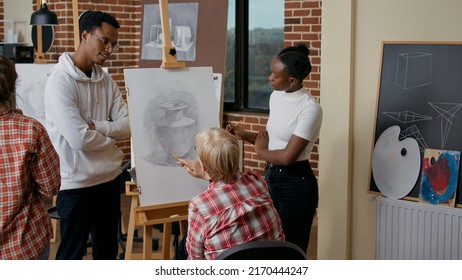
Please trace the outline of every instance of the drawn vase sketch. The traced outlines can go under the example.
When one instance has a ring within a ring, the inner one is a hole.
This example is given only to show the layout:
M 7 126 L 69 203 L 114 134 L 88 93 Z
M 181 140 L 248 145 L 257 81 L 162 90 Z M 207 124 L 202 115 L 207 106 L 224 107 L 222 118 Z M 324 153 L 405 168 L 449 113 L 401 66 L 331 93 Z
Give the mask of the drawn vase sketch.
M 184 116 L 183 111 L 189 106 L 186 102 L 179 100 L 170 100 L 159 105 L 164 111 L 165 114 L 163 119 L 158 122 L 156 132 L 161 146 L 167 155 L 175 154 L 180 157 L 186 157 L 195 144 L 196 124 L 196 120 Z M 175 161 L 171 157 L 169 161 Z

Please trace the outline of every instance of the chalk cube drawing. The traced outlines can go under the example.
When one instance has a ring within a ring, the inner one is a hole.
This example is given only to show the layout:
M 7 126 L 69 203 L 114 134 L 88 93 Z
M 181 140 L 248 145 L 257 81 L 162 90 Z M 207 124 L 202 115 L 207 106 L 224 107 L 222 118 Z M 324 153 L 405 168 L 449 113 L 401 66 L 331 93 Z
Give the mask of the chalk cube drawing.
M 432 69 L 432 60 L 433 56 L 431 53 L 413 52 L 408 53 L 402 53 L 398 55 L 397 61 L 397 65 L 395 83 L 399 86 L 404 89 L 409 89 L 430 84 L 431 83 Z

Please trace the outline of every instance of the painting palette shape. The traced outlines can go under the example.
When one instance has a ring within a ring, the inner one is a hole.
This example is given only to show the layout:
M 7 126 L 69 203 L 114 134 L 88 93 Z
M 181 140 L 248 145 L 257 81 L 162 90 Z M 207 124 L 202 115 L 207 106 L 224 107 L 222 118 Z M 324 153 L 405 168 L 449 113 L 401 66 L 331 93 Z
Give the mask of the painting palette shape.
M 412 138 L 407 138 L 399 141 L 400 131 L 400 127 L 395 125 L 388 128 L 381 134 L 375 145 L 372 158 L 372 173 L 375 183 L 382 194 L 391 199 L 399 199 L 405 197 L 413 188 L 416 184 L 420 170 L 421 162 L 419 146 L 416 140 Z
M 455 197 L 457 188 L 460 162 L 460 152 L 456 151 L 425 149 L 423 162 L 422 166 L 421 183 L 419 199 L 420 202 L 429 203 L 435 205 L 444 205 L 454 207 L 455 205 Z

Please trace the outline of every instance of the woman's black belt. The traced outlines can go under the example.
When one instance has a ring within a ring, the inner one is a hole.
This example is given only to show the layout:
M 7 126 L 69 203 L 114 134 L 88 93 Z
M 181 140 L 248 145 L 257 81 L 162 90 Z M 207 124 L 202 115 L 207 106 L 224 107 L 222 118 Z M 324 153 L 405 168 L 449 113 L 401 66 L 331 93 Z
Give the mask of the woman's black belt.
M 276 165 L 272 163 L 268 162 L 266 162 L 266 166 L 269 168 L 273 168 L 285 170 L 289 170 L 298 169 L 311 166 L 310 165 L 309 162 L 309 160 L 305 160 L 301 161 L 298 161 L 291 165 L 286 166 Z

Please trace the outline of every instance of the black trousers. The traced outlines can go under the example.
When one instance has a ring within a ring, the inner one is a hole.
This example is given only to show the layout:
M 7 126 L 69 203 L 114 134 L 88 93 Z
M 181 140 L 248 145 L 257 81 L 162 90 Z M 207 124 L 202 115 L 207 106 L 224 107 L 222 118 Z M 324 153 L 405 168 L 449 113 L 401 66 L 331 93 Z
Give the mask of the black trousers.
M 276 209 L 280 217 L 286 240 L 299 246 L 302 250 L 306 252 L 308 247 L 312 222 L 318 205 L 318 187 L 317 180 L 313 173 L 308 160 L 297 162 L 290 166 L 278 166 L 268 163 L 265 169 L 265 178 L 268 182 L 270 194 Z
M 91 235 L 92 255 L 93 259 L 108 260 L 116 260 L 118 253 L 118 227 L 120 220 L 120 199 L 119 176 L 111 181 L 98 185 L 81 189 L 59 191 L 57 198 L 57 208 L 60 219 L 60 229 L 61 241 L 57 252 L 56 259 L 75 260 L 82 259 L 86 248 L 89 234 Z

